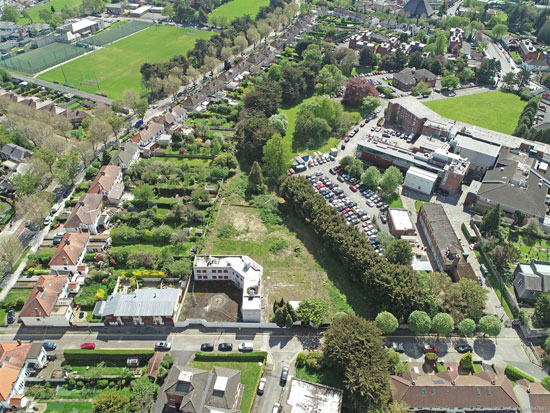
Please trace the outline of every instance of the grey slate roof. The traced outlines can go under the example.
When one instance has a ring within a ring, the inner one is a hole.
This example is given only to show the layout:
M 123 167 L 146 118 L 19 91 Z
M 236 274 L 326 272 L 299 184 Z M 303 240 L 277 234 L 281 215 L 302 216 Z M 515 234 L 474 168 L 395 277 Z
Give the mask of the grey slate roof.
M 128 317 L 138 316 L 145 317 L 163 316 L 168 317 L 173 315 L 177 303 L 182 292 L 180 289 L 170 288 L 165 289 L 139 289 L 132 293 L 128 294 L 116 294 L 109 296 L 101 312 L 101 316 Z
M 111 161 L 112 164 L 118 166 L 124 165 L 128 168 L 137 151 L 139 153 L 139 145 L 131 141 L 127 141 L 122 144 L 120 149 L 116 153 L 113 157 Z
M 431 16 L 434 12 L 427 0 L 410 0 L 404 7 L 404 11 L 411 16 L 417 17 L 421 17 L 425 16 L 427 17 Z
M 20 146 L 15 144 L 8 143 L 3 145 L 1 152 L 3 157 L 10 160 L 17 162 L 21 162 L 25 158 L 31 156 L 33 152 Z

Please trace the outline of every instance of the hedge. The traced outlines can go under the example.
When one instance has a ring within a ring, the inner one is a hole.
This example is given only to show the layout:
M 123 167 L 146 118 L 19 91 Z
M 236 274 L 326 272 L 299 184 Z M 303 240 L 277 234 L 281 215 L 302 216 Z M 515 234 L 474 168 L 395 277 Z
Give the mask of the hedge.
M 99 350 L 68 349 L 63 351 L 66 364 L 78 366 L 97 364 L 101 362 L 105 362 L 109 365 L 112 364 L 125 368 L 128 358 L 138 358 L 141 365 L 145 364 L 144 361 L 148 361 L 154 354 L 154 350 L 150 349 L 142 349 L 120 350 L 115 349 Z
M 264 362 L 267 356 L 267 352 L 260 352 L 241 353 L 229 354 L 223 354 L 211 353 L 197 352 L 194 359 L 195 361 L 214 362 L 218 361 L 219 362 Z
M 510 379 L 515 381 L 523 379 L 525 379 L 531 382 L 535 382 L 535 379 L 524 372 L 511 365 L 507 365 L 505 369 L 505 375 Z

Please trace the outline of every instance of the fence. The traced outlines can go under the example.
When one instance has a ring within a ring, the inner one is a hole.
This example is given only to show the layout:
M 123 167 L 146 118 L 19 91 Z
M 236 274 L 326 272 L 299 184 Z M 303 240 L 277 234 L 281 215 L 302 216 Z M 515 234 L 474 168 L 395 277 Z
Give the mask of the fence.
M 40 48 L 0 61 L 0 66 L 7 69 L 29 74 L 34 74 L 49 68 L 81 55 L 87 51 L 86 47 L 56 42 Z
M 138 21 L 130 21 L 126 23 L 106 30 L 82 40 L 78 44 L 97 46 L 103 46 L 151 26 L 152 22 Z

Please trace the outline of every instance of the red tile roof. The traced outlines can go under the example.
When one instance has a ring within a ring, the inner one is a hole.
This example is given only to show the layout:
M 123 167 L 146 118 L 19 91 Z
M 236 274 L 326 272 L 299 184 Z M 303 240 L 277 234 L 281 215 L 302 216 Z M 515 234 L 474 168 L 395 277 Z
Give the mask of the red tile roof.
M 20 317 L 48 317 L 53 309 L 59 297 L 63 290 L 68 278 L 66 275 L 42 275 L 35 285 L 28 299 L 20 312 Z
M 56 265 L 56 266 L 71 265 L 69 266 L 77 265 L 79 258 L 86 247 L 89 237 L 89 233 L 66 233 L 62 239 L 49 263 L 49 266 Z

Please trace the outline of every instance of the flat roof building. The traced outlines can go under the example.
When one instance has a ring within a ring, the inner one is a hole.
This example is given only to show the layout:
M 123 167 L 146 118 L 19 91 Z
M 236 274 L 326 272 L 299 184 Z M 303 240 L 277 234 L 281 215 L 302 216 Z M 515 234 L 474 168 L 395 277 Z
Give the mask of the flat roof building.
M 427 195 L 431 195 L 438 178 L 437 174 L 419 168 L 412 165 L 407 171 L 403 185 L 405 187 L 413 190 Z
M 241 255 L 197 255 L 194 260 L 193 269 L 195 281 L 209 281 L 224 280 L 231 281 L 242 290 L 241 313 L 243 322 L 261 322 L 261 314 L 262 282 L 263 267 L 247 256 Z
M 341 411 L 343 398 L 343 390 L 294 378 L 292 378 L 287 404 L 291 406 L 291 413 L 311 413 L 315 412 L 332 413 L 338 413 Z
M 411 235 L 416 234 L 416 229 L 410 218 L 408 211 L 405 209 L 389 209 L 388 214 L 388 223 L 390 231 L 394 236 Z

